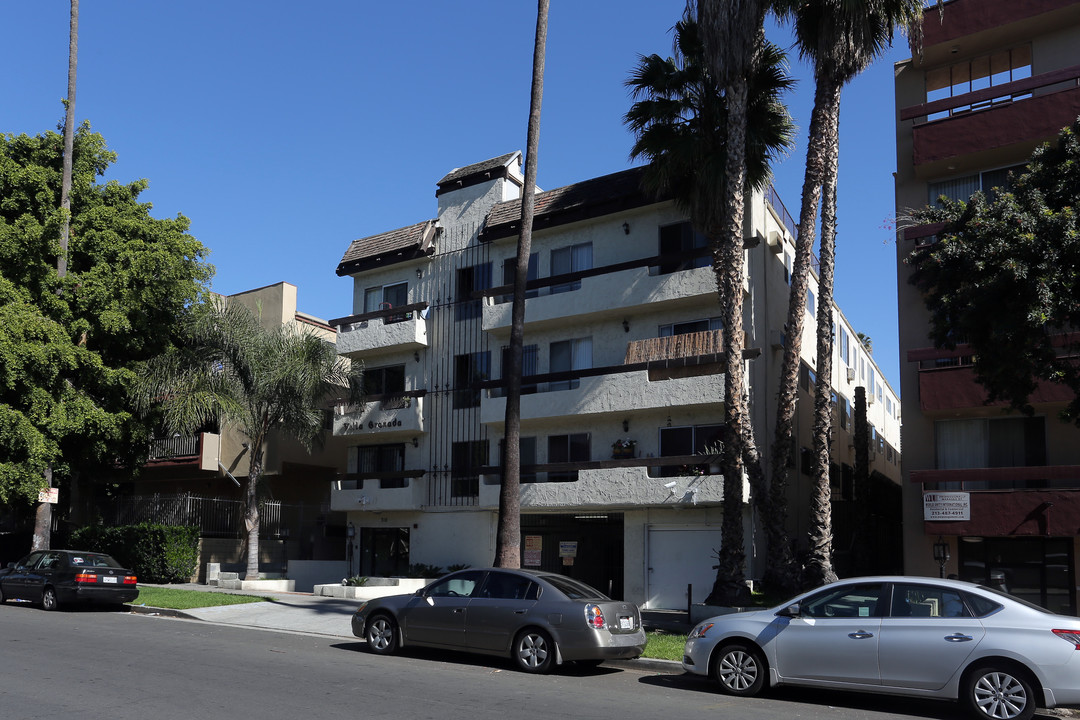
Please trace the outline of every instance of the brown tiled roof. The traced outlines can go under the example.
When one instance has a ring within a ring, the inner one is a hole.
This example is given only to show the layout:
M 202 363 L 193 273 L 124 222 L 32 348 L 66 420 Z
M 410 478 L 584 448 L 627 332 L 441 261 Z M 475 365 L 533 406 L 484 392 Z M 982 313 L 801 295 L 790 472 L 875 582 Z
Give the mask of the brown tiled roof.
M 437 197 L 450 191 L 488 181 L 498 177 L 509 177 L 508 166 L 516 159 L 520 164 L 520 152 L 516 151 L 495 158 L 454 170 L 442 178 L 437 184 L 438 188 L 436 192 Z
M 650 204 L 661 200 L 646 194 L 641 188 L 641 181 L 645 168 L 639 167 L 595 178 L 536 194 L 534 202 L 534 230 L 596 217 Z M 485 226 L 479 236 L 483 242 L 518 234 L 521 212 L 521 199 L 498 203 L 488 215 Z
M 430 225 L 436 221 L 426 220 L 419 223 L 380 234 L 352 241 L 337 268 L 337 275 L 342 276 L 352 273 L 365 266 L 375 266 L 384 262 L 391 262 L 395 259 L 403 259 L 421 250 L 421 244 Z

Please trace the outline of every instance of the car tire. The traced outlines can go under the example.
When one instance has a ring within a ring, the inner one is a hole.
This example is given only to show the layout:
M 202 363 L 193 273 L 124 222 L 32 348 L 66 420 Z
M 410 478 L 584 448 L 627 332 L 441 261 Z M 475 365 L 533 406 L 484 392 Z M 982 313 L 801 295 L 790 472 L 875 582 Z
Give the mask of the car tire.
M 961 684 L 961 701 L 972 716 L 981 720 L 1030 720 L 1034 715 L 1038 701 L 1028 672 L 1020 667 L 1007 664 L 989 664 L 973 668 L 966 673 Z
M 397 623 L 387 614 L 377 614 L 369 620 L 365 632 L 365 636 L 370 650 L 376 654 L 385 655 L 393 654 L 398 649 L 398 630 Z
M 526 672 L 536 674 L 545 674 L 551 672 L 555 664 L 555 646 L 549 634 L 538 628 L 528 628 L 518 633 L 513 644 L 513 657 L 519 668 Z
M 713 676 L 720 686 L 722 692 L 734 696 L 747 697 L 759 694 L 764 686 L 767 669 L 762 652 L 752 645 L 740 643 L 732 643 L 721 647 L 717 654 L 713 669 Z
M 42 594 L 42 606 L 45 611 L 54 611 L 58 609 L 59 605 L 56 594 L 55 589 L 51 587 L 44 587 Z

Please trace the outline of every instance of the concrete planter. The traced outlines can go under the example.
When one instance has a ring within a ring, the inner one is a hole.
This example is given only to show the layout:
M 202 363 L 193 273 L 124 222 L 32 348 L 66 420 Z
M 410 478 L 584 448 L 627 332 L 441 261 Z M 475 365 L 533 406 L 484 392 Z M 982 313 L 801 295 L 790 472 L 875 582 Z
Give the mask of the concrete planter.
M 430 579 L 416 578 L 369 578 L 363 586 L 346 586 L 339 584 L 314 585 L 314 594 L 320 596 L 353 599 L 370 599 L 391 595 L 410 594 L 423 587 L 431 581 Z

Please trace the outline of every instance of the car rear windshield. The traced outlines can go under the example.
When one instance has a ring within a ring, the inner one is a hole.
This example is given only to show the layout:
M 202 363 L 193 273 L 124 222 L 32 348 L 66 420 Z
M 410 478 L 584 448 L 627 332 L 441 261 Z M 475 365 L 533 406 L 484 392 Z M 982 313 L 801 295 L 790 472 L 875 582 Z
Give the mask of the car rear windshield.
M 610 600 L 607 596 L 592 587 L 571 578 L 560 576 L 545 576 L 544 579 L 565 595 L 572 600 L 594 599 L 603 600 Z
M 85 553 L 71 555 L 70 562 L 72 566 L 83 567 L 97 567 L 120 568 L 123 567 L 110 556 L 101 554 Z

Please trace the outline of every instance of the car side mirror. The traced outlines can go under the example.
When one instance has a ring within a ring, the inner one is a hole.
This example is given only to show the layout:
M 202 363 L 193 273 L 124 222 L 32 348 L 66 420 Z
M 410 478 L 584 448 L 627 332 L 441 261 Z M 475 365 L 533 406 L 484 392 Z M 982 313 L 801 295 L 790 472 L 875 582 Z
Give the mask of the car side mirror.
M 9 569 L 15 569 L 16 567 L 16 563 L 12 562 L 8 562 L 6 566 Z
M 801 613 L 801 609 L 799 603 L 795 603 L 781 609 L 775 614 L 781 617 L 794 618 L 799 617 Z
M 429 595 L 423 595 L 424 598 L 428 605 L 434 607 L 435 603 L 433 597 Z

